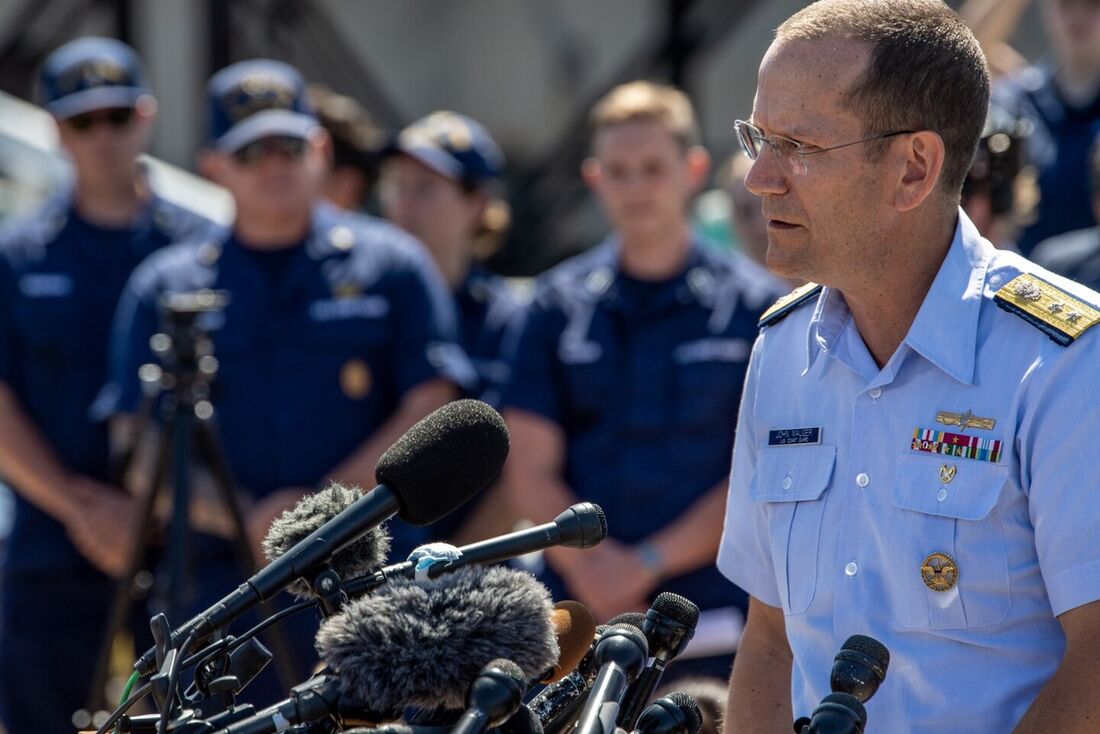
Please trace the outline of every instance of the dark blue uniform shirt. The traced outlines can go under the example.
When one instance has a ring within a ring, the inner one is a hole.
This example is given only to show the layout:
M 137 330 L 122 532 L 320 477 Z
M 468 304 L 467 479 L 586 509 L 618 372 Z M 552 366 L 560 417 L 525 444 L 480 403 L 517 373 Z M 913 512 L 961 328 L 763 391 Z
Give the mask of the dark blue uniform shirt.
M 109 330 L 120 292 L 133 269 L 150 253 L 173 241 L 212 229 L 213 225 L 203 218 L 155 197 L 130 228 L 106 230 L 83 219 L 73 208 L 69 194 L 54 197 L 38 212 L 7 224 L 0 234 L 0 380 L 8 384 L 21 400 L 23 407 L 68 468 L 101 480 L 108 480 L 108 445 L 105 427 L 89 418 L 89 410 L 105 379 Z M 71 545 L 61 524 L 16 495 L 15 517 L 5 565 L 6 573 L 86 569 L 86 562 Z
M 511 380 L 503 392 L 502 406 L 532 412 L 561 426 L 567 440 L 563 480 L 579 498 L 599 504 L 606 512 L 611 537 L 636 544 L 668 524 L 728 476 L 741 389 L 760 314 L 777 294 L 748 277 L 731 255 L 696 244 L 681 275 L 665 282 L 644 282 L 628 277 L 617 268 L 617 245 L 611 240 L 556 267 L 539 278 L 514 355 Z M 711 566 L 661 583 L 661 589 L 680 593 L 705 608 L 745 604 L 745 597 Z
M 343 214 L 330 207 L 316 208 L 311 232 L 302 245 L 280 253 L 258 252 L 242 245 L 232 234 L 175 245 L 156 254 L 136 270 L 120 302 L 113 339 L 110 380 L 100 406 L 104 412 L 135 412 L 142 397 L 136 370 L 144 363 L 156 361 L 147 343 L 158 327 L 157 298 L 206 288 L 226 291 L 231 299 L 222 313 L 204 314 L 198 321 L 211 335 L 219 367 L 212 391 L 219 437 L 235 483 L 255 499 L 284 487 L 317 485 L 392 415 L 405 392 L 428 380 L 442 376 L 467 385 L 472 371 L 455 338 L 455 318 L 445 286 L 421 245 L 399 230 L 381 221 Z M 395 553 L 410 550 L 425 534 L 393 520 Z
M 1048 67 L 1036 67 L 1007 79 L 994 88 L 994 102 L 1019 118 L 1030 122 L 1031 133 L 1026 144 L 1028 162 L 1037 169 L 1040 198 L 1036 220 L 1021 232 L 1017 244 L 1022 254 L 1028 256 L 1039 242 L 1062 233 L 1096 225 L 1091 205 L 1088 169 L 1088 155 L 1090 147 L 1100 133 L 1100 93 L 1089 104 L 1079 107 L 1073 106 L 1063 98 L 1054 80 L 1054 70 Z
M 510 367 L 502 352 L 504 338 L 510 324 L 521 311 L 521 300 L 511 286 L 503 279 L 475 265 L 453 295 L 459 319 L 461 345 L 471 360 L 477 375 L 477 385 L 469 395 L 494 405 L 499 402 L 500 388 L 507 380 Z

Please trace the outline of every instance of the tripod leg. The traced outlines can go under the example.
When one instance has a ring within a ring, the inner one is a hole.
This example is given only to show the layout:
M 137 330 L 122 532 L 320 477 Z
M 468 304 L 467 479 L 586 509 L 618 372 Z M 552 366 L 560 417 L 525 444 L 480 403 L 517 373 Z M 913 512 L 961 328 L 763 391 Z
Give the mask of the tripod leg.
M 153 530 L 152 522 L 156 501 L 167 470 L 166 462 L 171 436 L 166 432 L 161 438 L 161 444 L 156 464 L 148 486 L 140 515 L 141 521 L 140 530 L 135 536 L 129 555 L 129 561 L 125 575 L 117 583 L 106 627 L 91 684 L 88 701 L 88 710 L 93 712 L 104 707 L 113 708 L 113 703 L 105 700 L 104 691 L 114 639 L 127 623 L 132 602 L 132 591 L 135 579 L 145 561 L 145 551 Z M 142 425 L 148 425 L 146 420 Z
M 196 442 L 207 467 L 211 473 L 227 510 L 231 517 L 234 529 L 233 545 L 242 580 L 250 578 L 257 568 L 257 562 L 248 539 L 243 513 L 233 488 L 233 483 L 227 462 L 207 420 L 199 419 L 195 425 Z M 294 655 L 283 631 L 278 625 L 272 625 L 265 633 L 272 649 L 279 680 L 286 692 L 298 683 Z M 262 615 L 269 616 L 277 611 L 271 603 L 262 603 L 258 609 Z

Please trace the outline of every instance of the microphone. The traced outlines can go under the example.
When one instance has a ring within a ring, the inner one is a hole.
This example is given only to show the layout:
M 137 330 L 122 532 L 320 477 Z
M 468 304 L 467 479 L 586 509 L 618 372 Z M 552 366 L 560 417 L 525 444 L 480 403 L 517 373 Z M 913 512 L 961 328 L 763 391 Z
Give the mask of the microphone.
M 596 646 L 595 657 L 599 670 L 577 724 L 576 734 L 615 734 L 615 723 L 620 703 L 629 684 L 639 675 L 646 663 L 649 653 L 645 636 L 633 626 L 625 624 L 611 625 L 603 634 Z
M 694 634 L 700 612 L 698 606 L 682 596 L 669 592 L 663 592 L 656 597 L 651 607 L 647 612 L 642 627 L 649 645 L 650 661 L 647 667 L 628 690 L 619 713 L 617 725 L 629 731 L 634 728 L 644 707 L 656 688 L 668 664 L 684 650 Z
M 527 687 L 525 676 L 519 666 L 511 661 L 503 658 L 492 661 L 484 667 L 471 684 L 466 697 L 467 708 L 451 731 L 451 734 L 483 734 L 490 727 L 499 726 L 509 719 L 518 710 Z
M 263 541 L 263 550 L 268 561 L 274 562 L 330 521 L 349 508 L 363 496 L 361 489 L 332 482 L 326 488 L 307 495 L 273 521 Z M 390 548 L 390 538 L 383 526 L 371 529 L 339 551 L 332 554 L 327 564 L 343 579 L 353 578 L 373 571 L 385 562 Z M 298 578 L 286 585 L 286 591 L 300 601 L 314 598 L 315 594 L 308 580 Z
M 871 637 L 857 634 L 848 638 L 836 654 L 830 676 L 831 691 L 852 694 L 862 703 L 870 699 L 884 680 L 890 659 L 889 651 L 883 644 Z
M 581 603 L 571 600 L 565 600 L 555 604 L 551 617 L 551 622 L 560 651 L 558 659 L 554 666 L 543 674 L 539 682 L 545 684 L 552 684 L 562 679 L 578 665 L 591 648 L 596 629 L 595 621 L 590 610 Z
M 702 726 L 702 714 L 695 700 L 689 695 L 678 690 L 663 697 L 659 698 L 644 710 L 637 721 L 636 734 L 697 734 Z
M 227 625 L 256 604 L 266 601 L 299 577 L 308 577 L 330 557 L 395 514 L 414 525 L 426 525 L 440 519 L 474 496 L 499 474 L 509 449 L 507 429 L 500 415 L 486 404 L 475 400 L 459 400 L 443 406 L 413 425 L 379 458 L 375 474 L 381 483 L 308 535 L 213 606 L 184 624 L 170 637 L 173 648 L 194 634 L 190 648 L 181 654 L 190 653 L 218 629 Z M 155 650 L 150 648 L 133 666 L 142 676 L 156 671 Z M 449 480 L 442 488 L 441 477 Z
M 889 651 L 883 644 L 871 637 L 857 634 L 849 637 L 835 656 L 830 676 L 830 686 L 832 691 L 813 712 L 812 718 L 802 717 L 794 723 L 795 732 L 807 732 L 811 734 L 845 734 L 849 732 L 862 732 L 866 722 L 866 711 L 862 704 L 871 698 L 885 678 L 890 658 Z
M 826 696 L 814 711 L 810 723 L 802 731 L 808 734 L 862 734 L 867 721 L 866 710 L 858 698 L 850 693 L 834 692 Z
M 575 713 L 585 703 L 587 691 L 598 671 L 598 666 L 595 660 L 595 649 L 600 638 L 610 625 L 600 625 L 595 628 L 594 635 L 589 640 L 586 651 L 578 664 L 561 679 L 548 685 L 528 703 L 528 707 L 538 718 L 542 727 L 547 734 L 554 734 L 571 727 L 575 722 Z
M 370 576 L 352 579 L 344 584 L 344 590 L 350 597 L 373 591 L 392 579 L 433 578 L 462 567 L 495 563 L 554 546 L 560 546 L 585 549 L 596 545 L 607 536 L 606 518 L 602 509 L 593 503 L 582 502 L 571 506 L 556 517 L 552 522 L 467 545 L 457 549 L 445 544 L 432 544 L 413 550 L 414 559 L 385 567 Z
M 559 647 L 551 624 L 552 610 L 549 591 L 528 573 L 504 567 L 472 567 L 429 581 L 394 581 L 372 595 L 355 600 L 322 624 L 316 642 L 320 657 L 342 681 L 344 695 L 379 710 L 416 706 L 428 709 L 463 709 L 467 685 L 487 662 L 503 657 L 517 662 L 527 680 L 537 679 L 559 659 Z

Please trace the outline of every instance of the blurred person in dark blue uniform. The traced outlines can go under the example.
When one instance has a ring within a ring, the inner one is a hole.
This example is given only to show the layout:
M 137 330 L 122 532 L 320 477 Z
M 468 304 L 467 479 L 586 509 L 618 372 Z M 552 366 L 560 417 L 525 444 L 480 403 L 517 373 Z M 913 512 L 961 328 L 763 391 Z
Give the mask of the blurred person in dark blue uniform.
M 1027 163 L 1033 167 L 1040 197 L 1033 222 L 1023 228 L 1017 242 L 1018 250 L 1027 257 L 1041 240 L 1066 232 L 1096 225 L 1089 199 L 1087 156 L 1089 145 L 1100 130 L 1100 3 L 1096 0 L 1044 0 L 1041 4 L 1048 38 L 1051 44 L 1051 57 L 1038 65 L 1001 79 L 994 87 L 993 104 L 1028 122 Z M 997 23 L 998 27 L 1012 28 L 1011 15 L 1020 15 L 1026 2 L 1003 3 L 998 12 L 1006 14 Z
M 1094 290 L 1100 290 L 1100 224 L 1056 236 L 1042 242 L 1034 250 L 1032 260 L 1052 271 L 1081 283 Z M 1100 136 L 1094 141 L 1089 158 L 1090 184 L 1092 206 L 1095 215 L 1100 223 Z
M 508 374 L 508 364 L 500 352 L 506 328 L 519 312 L 519 300 L 511 285 L 482 266 L 480 261 L 497 249 L 508 225 L 508 208 L 497 191 L 505 156 L 483 125 L 464 115 L 440 110 L 407 126 L 388 147 L 378 184 L 383 216 L 419 239 L 431 255 L 451 291 L 459 321 L 460 343 L 476 369 L 477 381 L 467 395 L 496 405 L 499 401 L 499 391 Z M 435 524 L 434 537 L 460 544 L 511 530 L 512 519 L 492 490 Z
M 73 163 L 73 184 L 30 216 L 8 223 L 0 236 L 0 470 L 16 495 L 14 524 L 3 563 L 0 609 L 0 720 L 10 732 L 71 733 L 70 715 L 85 703 L 113 591 L 111 577 L 122 574 L 137 512 L 132 497 L 111 484 L 106 427 L 91 420 L 88 410 L 105 379 L 109 329 L 118 298 L 131 271 L 146 256 L 169 242 L 212 227 L 207 221 L 152 194 L 135 160 L 148 143 L 157 107 L 141 64 L 132 48 L 109 38 L 83 38 L 59 48 L 44 62 L 38 82 L 39 99 L 57 123 L 61 146 Z
M 324 199 L 349 212 L 367 212 L 378 176 L 380 154 L 385 143 L 385 135 L 365 108 L 354 98 L 341 94 L 322 84 L 309 84 L 308 91 L 321 124 L 328 133 L 331 142 L 332 162 L 323 186 Z
M 724 585 L 715 565 L 737 411 L 757 318 L 775 291 L 748 275 L 742 258 L 703 246 L 689 228 L 687 206 L 707 175 L 710 158 L 700 146 L 694 115 L 688 97 L 673 88 L 637 81 L 614 89 L 593 109 L 593 156 L 584 163 L 582 174 L 599 199 L 615 231 L 602 244 L 540 276 L 514 352 L 511 380 L 504 390 L 502 404 L 513 442 L 503 481 L 519 515 L 542 523 L 579 499 L 599 503 L 607 514 L 610 537 L 597 547 L 580 552 L 557 548 L 546 553 L 547 579 L 557 595 L 566 594 L 588 605 L 600 621 L 625 611 L 645 610 L 657 591 L 675 591 L 707 610 L 743 610 L 747 600 L 739 590 Z M 730 670 L 728 654 L 715 670 L 722 677 Z M 736 632 L 740 614 L 728 624 Z
M 231 192 L 237 208 L 233 226 L 218 237 L 182 242 L 155 254 L 135 271 L 120 302 L 112 341 L 111 378 L 100 407 L 105 411 L 132 415 L 140 402 L 139 365 L 155 361 L 147 342 L 157 328 L 156 304 L 161 296 L 208 288 L 226 291 L 231 299 L 223 312 L 206 314 L 197 323 L 210 333 L 219 367 L 211 395 L 219 436 L 229 469 L 242 496 L 249 539 L 257 549 L 272 520 L 308 492 L 332 479 L 369 489 L 375 485 L 374 468 L 378 458 L 412 423 L 455 397 L 472 370 L 455 341 L 453 309 L 437 272 L 419 243 L 391 225 L 316 204 L 327 167 L 327 140 L 307 99 L 300 74 L 287 64 L 266 60 L 240 61 L 214 75 L 207 85 L 211 136 L 199 162 L 203 172 Z M 195 560 L 201 586 L 196 608 L 225 593 L 241 581 L 227 542 L 201 537 Z M 397 557 L 421 542 L 427 533 L 394 519 L 390 524 Z M 300 618 L 292 633 L 302 658 L 311 646 L 317 620 Z M 124 414 L 114 422 L 122 442 L 132 430 L 133 418 Z

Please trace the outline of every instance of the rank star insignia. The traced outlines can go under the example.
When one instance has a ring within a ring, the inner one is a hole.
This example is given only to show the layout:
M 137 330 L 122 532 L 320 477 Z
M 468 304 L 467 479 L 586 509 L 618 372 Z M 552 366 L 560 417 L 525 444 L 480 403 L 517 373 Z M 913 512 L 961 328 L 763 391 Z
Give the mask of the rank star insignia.
M 949 591 L 957 584 L 959 571 L 957 565 L 952 557 L 945 553 L 935 552 L 925 558 L 920 567 L 922 578 L 927 587 L 937 592 Z
M 945 411 L 939 411 L 936 417 L 936 421 L 944 425 L 953 426 L 957 426 L 964 431 L 968 428 L 977 428 L 985 430 L 992 430 L 996 424 L 996 420 L 992 418 L 985 418 L 977 417 L 969 410 L 963 413 L 956 413 Z

